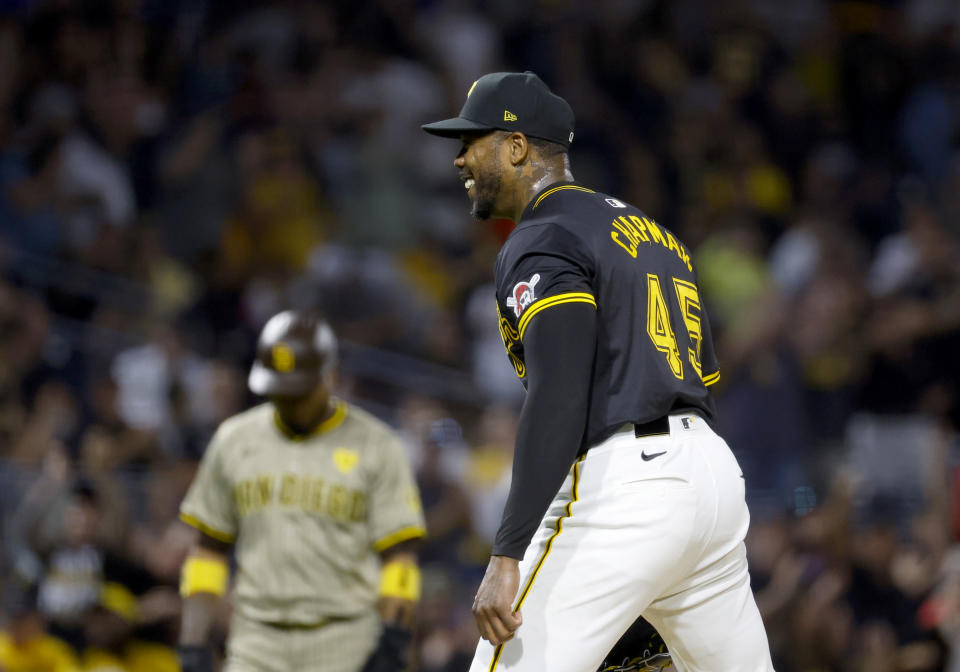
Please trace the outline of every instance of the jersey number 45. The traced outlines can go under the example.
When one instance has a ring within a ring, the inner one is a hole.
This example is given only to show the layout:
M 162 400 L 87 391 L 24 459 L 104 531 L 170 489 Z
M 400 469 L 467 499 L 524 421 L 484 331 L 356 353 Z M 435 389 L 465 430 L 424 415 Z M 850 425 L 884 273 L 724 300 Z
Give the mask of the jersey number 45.
M 665 354 L 671 372 L 679 379 L 684 379 L 684 364 L 670 317 L 668 306 L 661 287 L 661 281 L 657 274 L 647 273 L 647 332 L 656 349 Z M 702 377 L 701 354 L 702 330 L 700 315 L 701 307 L 698 288 L 695 284 L 676 278 L 672 278 L 678 305 L 684 320 L 689 338 L 689 346 L 687 350 L 688 360 L 696 372 L 698 377 Z

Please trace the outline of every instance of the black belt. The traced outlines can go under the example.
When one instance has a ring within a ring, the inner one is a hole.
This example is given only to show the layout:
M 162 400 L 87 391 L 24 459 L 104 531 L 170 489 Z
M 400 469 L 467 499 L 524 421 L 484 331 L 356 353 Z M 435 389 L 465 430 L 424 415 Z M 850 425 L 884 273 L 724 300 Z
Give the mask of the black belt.
M 636 438 L 641 438 L 659 435 L 670 435 L 670 429 L 669 416 L 663 416 L 654 420 L 640 424 L 634 424 L 634 432 Z
M 332 624 L 357 619 L 362 615 L 353 615 L 351 616 L 333 616 L 325 618 L 319 621 L 308 623 L 287 622 L 257 621 L 261 624 L 279 630 L 292 631 L 313 630 L 325 627 Z
M 321 621 L 310 623 L 273 622 L 260 621 L 261 624 L 277 630 L 292 631 L 315 630 L 331 624 L 335 619 L 326 619 Z

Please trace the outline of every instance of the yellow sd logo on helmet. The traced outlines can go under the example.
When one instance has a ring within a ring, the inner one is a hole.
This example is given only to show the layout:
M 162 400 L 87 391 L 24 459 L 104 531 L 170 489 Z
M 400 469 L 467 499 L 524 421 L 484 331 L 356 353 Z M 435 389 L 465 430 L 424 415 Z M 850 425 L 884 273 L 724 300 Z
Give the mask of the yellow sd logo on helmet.
M 295 356 L 292 349 L 287 345 L 283 343 L 278 343 L 272 347 L 271 354 L 274 367 L 277 371 L 283 373 L 291 371 L 295 368 Z

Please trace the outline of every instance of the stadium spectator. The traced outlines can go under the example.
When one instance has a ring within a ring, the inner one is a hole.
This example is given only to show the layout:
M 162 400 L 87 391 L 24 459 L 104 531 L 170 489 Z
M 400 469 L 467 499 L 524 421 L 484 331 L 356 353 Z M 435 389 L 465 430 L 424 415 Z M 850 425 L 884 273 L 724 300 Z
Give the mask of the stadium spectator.
M 724 374 L 716 390 L 723 428 L 743 466 L 755 522 L 749 542 L 755 584 L 779 670 L 960 670 L 956 554 L 960 440 L 960 152 L 956 124 L 960 16 L 951 1 L 894 0 L 713 3 L 697 0 L 573 3 L 391 2 L 100 3 L 42 0 L 2 3 L 0 30 L 0 576 L 30 576 L 41 586 L 54 549 L 71 556 L 87 545 L 137 564 L 150 580 L 132 590 L 143 615 L 155 614 L 154 640 L 174 641 L 162 626 L 176 606 L 167 593 L 184 548 L 174 506 L 215 424 L 250 403 L 241 382 L 265 317 L 289 306 L 322 308 L 343 340 L 344 390 L 405 432 L 439 521 L 435 560 L 424 574 L 420 670 L 461 672 L 474 640 L 468 608 L 500 509 L 522 389 L 503 353 L 489 286 L 493 257 L 508 228 L 476 229 L 442 168 L 449 146 L 420 140 L 418 125 L 461 101 L 478 72 L 533 69 L 580 111 L 573 151 L 582 178 L 641 203 L 694 247 Z M 13 594 L 0 643 L 41 641 L 44 622 Z M 138 626 L 100 618 L 113 665 L 135 667 L 121 650 Z M 65 537 L 57 522 L 68 509 L 78 521 L 98 517 L 107 539 Z M 91 499 L 69 495 L 78 473 L 111 505 L 92 517 Z M 450 420 L 463 429 L 459 440 L 431 440 L 430 427 Z M 104 615 L 91 588 L 83 599 Z

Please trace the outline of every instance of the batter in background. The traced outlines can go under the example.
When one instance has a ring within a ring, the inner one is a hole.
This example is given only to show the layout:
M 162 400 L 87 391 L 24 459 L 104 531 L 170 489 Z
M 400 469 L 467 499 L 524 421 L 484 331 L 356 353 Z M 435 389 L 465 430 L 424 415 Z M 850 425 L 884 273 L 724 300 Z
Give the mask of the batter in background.
M 749 521 L 741 472 L 726 442 L 714 432 L 715 407 L 708 388 L 721 376 L 690 252 L 670 231 L 627 203 L 574 181 L 567 153 L 575 133 L 572 108 L 532 73 L 490 73 L 473 83 L 459 116 L 422 127 L 432 134 L 460 139 L 463 147 L 454 162 L 478 219 L 506 218 L 517 224 L 498 255 L 495 268 L 497 318 L 508 356 L 527 391 L 516 438 L 511 488 L 489 564 L 472 606 L 481 636 L 471 672 L 593 672 L 635 619 L 643 615 L 663 636 L 678 670 L 696 672 L 764 672 L 773 669 L 764 627 L 750 587 L 744 540 Z
M 209 637 L 214 612 L 228 585 L 228 552 L 235 550 L 236 572 L 225 668 L 229 672 L 399 672 L 407 667 L 413 613 L 421 586 L 414 545 L 426 534 L 419 496 L 402 443 L 389 427 L 364 411 L 331 396 L 335 380 L 336 340 L 327 322 L 310 313 L 286 311 L 271 318 L 261 332 L 249 381 L 250 390 L 270 401 L 224 421 L 212 439 L 181 509 L 181 518 L 200 532 L 182 570 L 181 594 L 185 597 L 179 654 L 184 672 L 210 672 L 213 668 Z

